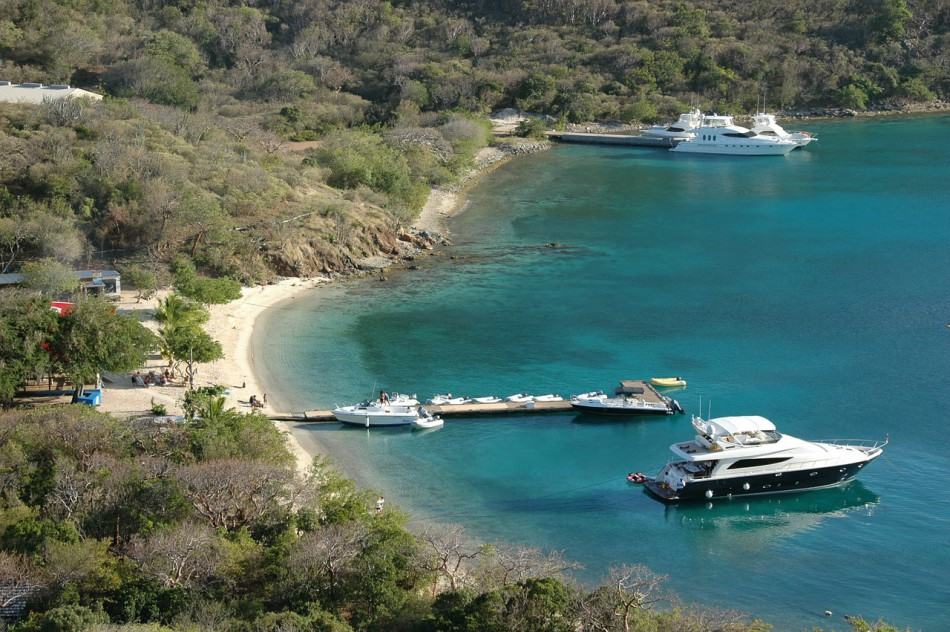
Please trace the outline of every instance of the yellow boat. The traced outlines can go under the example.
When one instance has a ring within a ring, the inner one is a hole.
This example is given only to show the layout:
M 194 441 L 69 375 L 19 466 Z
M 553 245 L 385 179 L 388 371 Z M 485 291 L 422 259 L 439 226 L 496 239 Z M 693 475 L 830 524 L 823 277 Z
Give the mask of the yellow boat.
M 680 377 L 669 377 L 663 378 L 653 377 L 650 381 L 652 385 L 662 387 L 685 387 L 687 384 L 686 380 Z

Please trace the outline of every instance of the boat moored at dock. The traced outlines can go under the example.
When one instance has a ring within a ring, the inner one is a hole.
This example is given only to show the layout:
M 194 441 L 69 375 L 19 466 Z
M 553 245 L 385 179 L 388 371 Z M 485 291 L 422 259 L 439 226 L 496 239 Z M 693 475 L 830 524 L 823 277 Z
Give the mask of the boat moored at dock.
M 841 485 L 853 479 L 863 467 L 882 454 L 887 441 L 826 441 L 812 442 L 779 433 L 772 422 L 762 416 L 745 416 L 725 417 L 707 420 L 694 416 L 691 422 L 697 433 L 693 440 L 674 444 L 669 449 L 679 458 L 670 462 L 656 476 L 645 480 L 647 492 L 663 502 L 699 500 L 745 495 L 791 492 Z
M 642 131 L 642 136 L 678 141 L 687 140 L 694 138 L 697 129 L 702 125 L 703 119 L 703 113 L 698 109 L 694 109 L 689 112 L 681 114 L 677 121 L 667 126 L 661 125 L 654 126 Z
M 679 376 L 675 377 L 664 377 L 666 378 L 652 377 L 650 381 L 653 386 L 668 388 L 673 387 L 685 387 L 687 384 L 686 380 Z
M 806 147 L 809 143 L 819 140 L 814 135 L 804 131 L 790 132 L 786 130 L 778 124 L 774 115 L 760 112 L 753 116 L 753 126 L 750 130 L 757 133 L 757 134 L 795 142 L 799 148 Z
M 712 115 L 704 117 L 703 125 L 696 130 L 695 136 L 691 139 L 680 142 L 669 150 L 679 153 L 710 154 L 744 156 L 786 155 L 798 146 L 797 142 L 778 138 L 774 136 L 766 136 L 735 124 L 731 116 Z
M 576 396 L 571 399 L 571 404 L 574 409 L 580 412 L 602 415 L 662 415 L 673 414 L 673 410 L 667 402 L 649 401 L 641 397 L 624 395 L 610 397 L 603 393 L 590 393 L 580 396 Z
M 374 402 L 366 401 L 355 405 L 338 407 L 332 410 L 333 415 L 339 422 L 367 427 L 376 426 L 391 426 L 410 425 L 420 418 L 419 407 L 387 403 L 378 401 Z
M 426 430 L 431 430 L 441 428 L 444 426 L 444 421 L 441 416 L 437 416 L 433 415 L 424 409 L 420 409 L 420 414 L 412 423 L 413 429 Z

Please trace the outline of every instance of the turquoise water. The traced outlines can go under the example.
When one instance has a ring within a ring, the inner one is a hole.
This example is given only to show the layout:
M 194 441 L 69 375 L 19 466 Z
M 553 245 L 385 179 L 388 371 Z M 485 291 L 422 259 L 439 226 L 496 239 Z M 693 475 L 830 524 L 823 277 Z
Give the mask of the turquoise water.
M 667 460 L 669 443 L 693 436 L 686 416 L 597 423 L 567 415 L 449 421 L 442 431 L 427 433 L 315 427 L 298 431 L 304 442 L 319 440 L 348 473 L 412 510 L 415 521 L 459 522 L 477 537 L 556 548 L 585 566 L 578 577 L 595 582 L 613 564 L 642 563 L 670 577 L 670 585 L 683 599 L 753 612 L 783 629 L 841 625 L 839 615 L 881 616 L 918 630 L 950 629 L 950 503 L 947 422 L 950 394 L 950 116 L 807 125 L 821 136 L 817 145 L 784 158 L 690 157 L 652 150 L 567 146 L 508 164 L 475 189 L 468 210 L 453 221 L 454 258 L 403 275 L 328 288 L 271 309 L 254 340 L 275 400 L 294 411 L 363 399 L 379 388 L 412 392 L 504 396 L 518 391 L 571 393 L 611 387 L 621 378 L 684 374 L 690 386 L 675 396 L 694 413 L 701 395 L 716 415 L 763 414 L 783 430 L 805 438 L 892 438 L 886 453 L 847 488 L 685 507 L 665 507 L 624 482 L 626 471 L 654 469 Z

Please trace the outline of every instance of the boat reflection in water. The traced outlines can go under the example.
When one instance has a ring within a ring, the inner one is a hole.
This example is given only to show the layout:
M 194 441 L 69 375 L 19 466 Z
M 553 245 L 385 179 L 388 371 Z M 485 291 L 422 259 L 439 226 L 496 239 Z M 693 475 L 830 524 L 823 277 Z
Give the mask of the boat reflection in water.
M 798 535 L 816 528 L 823 521 L 860 514 L 871 515 L 881 499 L 858 480 L 840 487 L 767 496 L 737 497 L 730 499 L 720 499 L 702 504 L 666 505 L 665 519 L 686 529 L 709 532 L 701 539 L 705 546 L 714 547 L 728 542 L 733 547 L 738 537 L 742 543 L 742 552 L 747 553 L 752 547 L 773 545 L 776 540 Z

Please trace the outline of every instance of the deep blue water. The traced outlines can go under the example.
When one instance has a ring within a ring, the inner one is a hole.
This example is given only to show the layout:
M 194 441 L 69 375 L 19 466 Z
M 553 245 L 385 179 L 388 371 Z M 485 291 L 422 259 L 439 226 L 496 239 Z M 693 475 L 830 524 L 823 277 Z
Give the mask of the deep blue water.
M 692 412 L 711 399 L 713 415 L 764 414 L 788 433 L 807 438 L 892 438 L 885 454 L 847 488 L 687 507 L 665 507 L 624 482 L 626 471 L 656 468 L 668 459 L 668 444 L 692 436 L 687 416 L 593 423 L 568 415 L 448 421 L 444 430 L 428 433 L 314 427 L 297 431 L 305 443 L 316 438 L 348 473 L 412 510 L 414 519 L 462 523 L 477 537 L 556 548 L 584 565 L 579 578 L 595 582 L 614 563 L 643 563 L 666 575 L 681 598 L 753 612 L 782 630 L 840 626 L 840 614 L 859 614 L 925 630 L 950 629 L 950 488 L 947 423 L 950 395 L 950 116 L 807 124 L 821 141 L 785 158 L 689 157 L 656 150 L 569 146 L 513 162 L 475 189 L 468 209 L 451 223 L 456 244 L 439 263 L 407 274 L 327 288 L 270 310 L 254 340 L 274 398 L 286 409 L 298 410 L 363 399 L 379 388 L 412 392 L 503 396 L 517 391 L 570 393 L 612 387 L 619 379 L 683 374 L 690 386 L 675 396 Z

